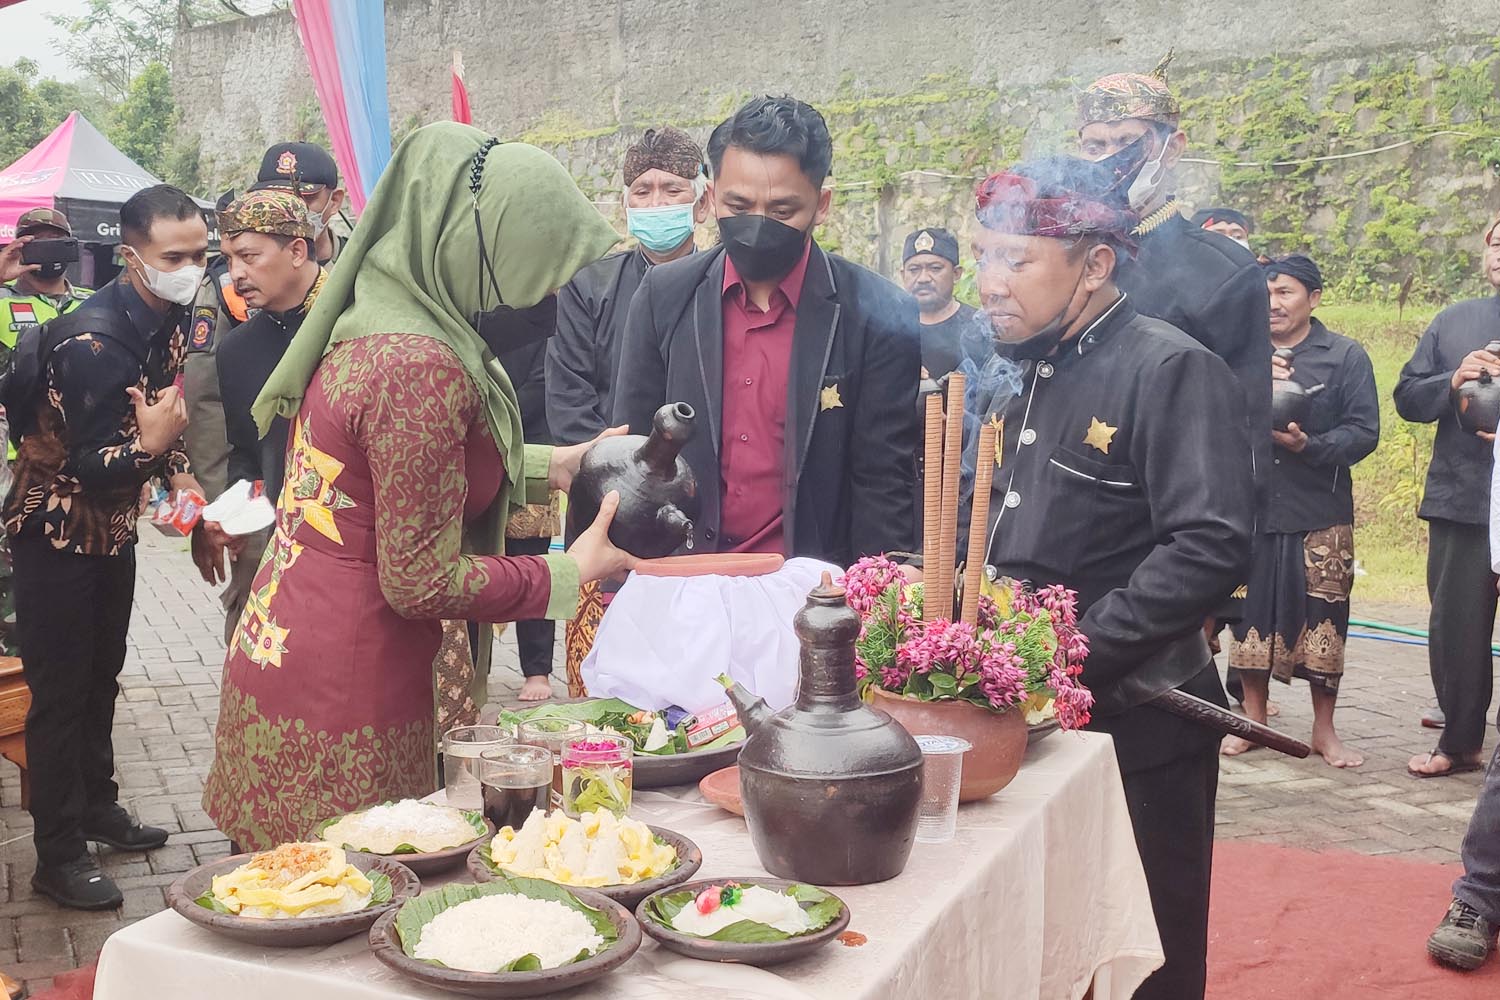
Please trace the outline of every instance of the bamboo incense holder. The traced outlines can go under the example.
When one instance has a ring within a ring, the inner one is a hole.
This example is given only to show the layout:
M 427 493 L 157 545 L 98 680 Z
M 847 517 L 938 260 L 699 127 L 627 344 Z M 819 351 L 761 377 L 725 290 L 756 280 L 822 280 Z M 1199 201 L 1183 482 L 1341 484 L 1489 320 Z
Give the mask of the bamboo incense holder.
M 932 593 L 932 587 L 924 588 L 924 602 L 936 597 L 935 617 L 952 620 L 953 615 L 958 501 L 964 408 L 965 376 L 955 371 L 949 377 L 947 391 L 947 417 L 944 429 L 942 500 L 943 517 L 940 528 L 938 577 L 935 581 L 936 593 Z
M 941 530 L 945 515 L 942 502 L 943 448 L 943 403 L 941 392 L 931 392 L 925 398 L 924 501 L 923 514 L 923 560 L 924 572 L 930 573 L 940 564 Z M 924 601 L 923 621 L 934 620 L 936 610 L 932 601 Z
M 966 564 L 962 596 L 961 620 L 978 626 L 978 607 L 983 570 L 987 556 L 986 548 L 989 511 L 999 429 L 992 423 L 984 422 L 979 435 Z

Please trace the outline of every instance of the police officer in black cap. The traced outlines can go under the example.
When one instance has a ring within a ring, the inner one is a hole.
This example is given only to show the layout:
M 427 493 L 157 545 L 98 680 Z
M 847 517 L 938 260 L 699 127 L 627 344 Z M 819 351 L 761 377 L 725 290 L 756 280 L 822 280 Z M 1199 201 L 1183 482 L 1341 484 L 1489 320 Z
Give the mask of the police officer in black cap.
M 255 187 L 285 187 L 295 192 L 306 203 L 315 231 L 314 250 L 319 264 L 327 268 L 335 261 L 344 241 L 329 228 L 332 220 L 339 214 L 347 194 L 340 185 L 337 165 L 329 153 L 317 144 L 302 142 L 284 142 L 271 146 L 264 154 Z
M 936 379 L 957 368 L 965 352 L 965 345 L 978 342 L 981 354 L 987 351 L 983 333 L 976 323 L 978 311 L 954 298 L 956 283 L 962 276 L 957 238 L 947 230 L 940 228 L 923 228 L 910 233 L 904 243 L 901 277 L 905 288 L 918 301 L 921 329 L 921 356 L 925 374 Z

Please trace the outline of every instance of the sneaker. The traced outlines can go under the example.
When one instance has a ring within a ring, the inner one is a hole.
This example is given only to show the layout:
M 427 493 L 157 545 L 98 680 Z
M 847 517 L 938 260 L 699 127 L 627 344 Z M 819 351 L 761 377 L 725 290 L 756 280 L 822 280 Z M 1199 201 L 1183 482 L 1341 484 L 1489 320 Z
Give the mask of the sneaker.
M 1474 909 L 1462 901 L 1455 899 L 1445 917 L 1428 939 L 1427 950 L 1432 957 L 1442 963 L 1462 970 L 1471 971 L 1480 968 L 1489 956 L 1496 936 L 1496 928 Z
M 103 818 L 85 823 L 83 833 L 85 839 L 123 851 L 145 851 L 161 847 L 167 842 L 169 835 L 168 831 L 158 828 L 140 825 L 124 808 L 116 805 L 113 810 Z
M 113 881 L 103 874 L 93 856 L 86 852 L 74 860 L 55 866 L 40 865 L 32 879 L 33 889 L 65 907 L 83 910 L 101 910 L 117 908 L 123 904 L 122 894 Z

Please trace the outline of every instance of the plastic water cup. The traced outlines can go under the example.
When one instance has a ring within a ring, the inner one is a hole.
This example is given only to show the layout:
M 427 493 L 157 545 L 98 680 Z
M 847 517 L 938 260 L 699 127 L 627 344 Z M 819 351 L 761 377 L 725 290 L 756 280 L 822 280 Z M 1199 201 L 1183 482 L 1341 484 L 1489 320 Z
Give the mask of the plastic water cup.
M 919 735 L 914 738 L 923 752 L 923 783 L 915 838 L 918 843 L 936 844 L 951 841 L 955 834 L 963 755 L 972 745 L 961 738 L 944 735 Z
M 457 727 L 448 731 L 443 737 L 444 781 L 447 802 L 451 807 L 476 811 L 483 808 L 479 769 L 481 756 L 484 752 L 514 742 L 512 734 L 503 727 L 477 725 Z

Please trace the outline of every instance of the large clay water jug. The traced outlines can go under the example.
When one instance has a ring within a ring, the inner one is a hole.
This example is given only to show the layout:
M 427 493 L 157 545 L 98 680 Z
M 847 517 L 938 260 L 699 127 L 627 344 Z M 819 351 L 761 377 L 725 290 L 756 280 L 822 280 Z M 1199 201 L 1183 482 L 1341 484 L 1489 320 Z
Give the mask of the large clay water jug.
M 1453 400 L 1458 421 L 1465 431 L 1471 433 L 1481 432 L 1492 434 L 1500 427 L 1500 383 L 1486 371 L 1482 371 L 1478 379 L 1466 382 L 1453 393 Z M 1490 354 L 1500 354 L 1500 341 L 1492 341 L 1485 348 Z
M 846 604 L 844 591 L 826 574 L 793 621 L 801 645 L 798 692 L 794 704 L 777 713 L 733 682 L 723 679 L 748 735 L 738 761 L 745 816 L 760 863 L 774 876 L 821 885 L 857 885 L 887 880 L 901 873 L 912 849 L 921 792 L 923 756 L 914 739 L 887 714 L 868 706 L 857 696 L 853 648 L 860 629 L 859 615 Z
M 1297 423 L 1301 428 L 1311 411 L 1312 398 L 1326 389 L 1322 383 L 1308 388 L 1292 378 L 1272 380 L 1272 427 L 1279 431 L 1286 431 L 1291 423 Z M 1291 364 L 1294 356 L 1293 350 L 1281 347 L 1274 352 L 1275 356 Z

